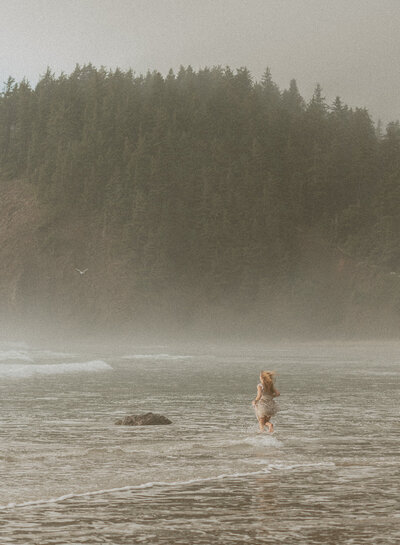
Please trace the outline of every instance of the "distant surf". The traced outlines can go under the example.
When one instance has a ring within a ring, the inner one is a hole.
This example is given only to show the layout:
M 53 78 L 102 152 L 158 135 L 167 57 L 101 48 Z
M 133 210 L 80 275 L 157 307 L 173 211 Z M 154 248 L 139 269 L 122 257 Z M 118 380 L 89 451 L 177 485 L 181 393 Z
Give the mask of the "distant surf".
M 89 362 L 73 363 L 47 364 L 33 364 L 29 365 L 19 364 L 4 364 L 0 365 L 0 377 L 21 378 L 28 378 L 37 375 L 45 375 L 66 374 L 86 372 L 92 372 L 109 371 L 113 368 L 103 360 L 94 360 Z
M 36 350 L 35 352 L 35 356 L 43 357 L 48 358 L 68 358 L 75 357 L 78 355 L 76 354 L 67 352 L 63 352 L 48 350 Z
M 186 355 L 181 355 L 159 354 L 131 354 L 133 355 L 128 355 L 122 356 L 122 359 L 151 359 L 158 360 L 162 359 L 167 360 L 178 360 L 189 359 L 193 357 L 194 356 Z
M 6 361 L 17 360 L 21 361 L 32 362 L 34 361 L 29 355 L 27 352 L 18 350 L 10 349 L 12 350 L 0 350 L 0 361 Z

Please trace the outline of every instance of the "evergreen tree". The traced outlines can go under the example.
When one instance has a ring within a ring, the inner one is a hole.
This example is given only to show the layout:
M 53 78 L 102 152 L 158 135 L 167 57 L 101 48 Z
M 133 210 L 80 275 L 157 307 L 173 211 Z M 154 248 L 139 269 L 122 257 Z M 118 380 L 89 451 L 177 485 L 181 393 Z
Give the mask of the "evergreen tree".
M 144 302 L 173 286 L 204 298 L 252 300 L 284 280 L 288 282 L 293 278 L 300 246 L 298 233 L 307 230 L 320 233 L 329 241 L 347 248 L 352 253 L 391 267 L 400 266 L 397 244 L 400 232 L 400 123 L 390 123 L 384 136 L 374 126 L 366 109 L 349 109 L 338 96 L 329 108 L 319 84 L 307 104 L 301 96 L 295 80 L 282 92 L 273 81 L 269 68 L 257 83 L 246 68 L 213 67 L 195 71 L 190 67 L 181 67 L 176 74 L 171 70 L 165 78 L 157 71 L 138 76 L 129 71 L 98 69 L 89 64 L 56 78 L 49 68 L 33 90 L 27 81 L 17 83 L 10 77 L 0 97 L 0 171 L 3 179 L 25 178 L 33 185 L 54 222 L 89 215 L 102 240 L 110 240 L 110 254 L 123 256 L 131 266 L 133 299 Z

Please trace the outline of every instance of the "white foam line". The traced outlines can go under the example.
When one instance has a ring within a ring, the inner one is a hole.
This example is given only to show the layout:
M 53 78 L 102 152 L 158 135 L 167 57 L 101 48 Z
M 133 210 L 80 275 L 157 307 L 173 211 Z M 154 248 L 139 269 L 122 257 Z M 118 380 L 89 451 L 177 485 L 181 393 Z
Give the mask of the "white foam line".
M 30 364 L 32 365 L 16 364 L 6 365 L 2 364 L 0 367 L 0 377 L 11 378 L 29 378 L 36 375 L 45 375 L 64 374 L 80 372 L 90 372 L 107 371 L 112 370 L 111 366 L 102 360 L 92 360 L 94 361 L 70 363 L 46 364 Z
M 35 361 L 24 351 L 11 350 L 3 351 L 0 350 L 0 361 L 8 361 L 13 360 L 31 362 Z
M 312 466 L 335 467 L 334 462 L 322 462 L 318 463 L 293 464 L 291 465 L 283 464 L 271 464 L 266 468 L 252 472 L 225 474 L 209 477 L 199 478 L 182 481 L 169 482 L 161 481 L 157 481 L 145 483 L 138 485 L 129 485 L 122 487 L 92 491 L 81 493 L 73 493 L 49 499 L 31 501 L 20 503 L 10 503 L 6 505 L 0 505 L 0 510 L 5 510 L 14 508 L 18 508 L 30 506 L 37 506 L 61 502 L 69 499 L 93 496 L 110 493 L 150 488 L 154 487 L 175 486 L 180 486 L 197 483 L 221 480 L 228 478 L 234 478 L 265 474 L 271 473 L 274 470 L 286 470 Z
M 193 357 L 194 356 L 188 355 L 180 355 L 160 354 L 131 354 L 133 355 L 128 355 L 122 356 L 122 359 L 157 359 L 174 360 L 189 359 Z

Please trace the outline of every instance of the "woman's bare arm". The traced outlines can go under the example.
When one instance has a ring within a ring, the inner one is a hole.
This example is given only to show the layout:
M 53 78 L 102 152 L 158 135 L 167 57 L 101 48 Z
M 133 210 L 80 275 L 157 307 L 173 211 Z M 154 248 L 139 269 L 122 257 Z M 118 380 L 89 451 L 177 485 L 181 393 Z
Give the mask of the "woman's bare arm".
M 257 396 L 253 401 L 252 403 L 254 406 L 261 397 L 262 393 L 262 388 L 259 384 L 257 387 Z
M 276 397 L 280 396 L 280 392 L 275 388 L 274 389 L 273 397 Z

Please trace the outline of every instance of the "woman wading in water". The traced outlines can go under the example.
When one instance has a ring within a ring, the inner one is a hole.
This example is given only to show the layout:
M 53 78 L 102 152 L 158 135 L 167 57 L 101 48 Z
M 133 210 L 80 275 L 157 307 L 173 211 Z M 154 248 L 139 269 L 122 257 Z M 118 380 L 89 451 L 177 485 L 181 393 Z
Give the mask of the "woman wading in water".
M 274 384 L 275 372 L 271 371 L 262 371 L 260 374 L 260 382 L 257 386 L 257 397 L 252 402 L 259 424 L 260 432 L 264 432 L 265 425 L 271 434 L 274 429 L 274 425 L 270 422 L 270 418 L 276 414 L 278 410 L 278 408 L 274 398 L 280 395 Z

